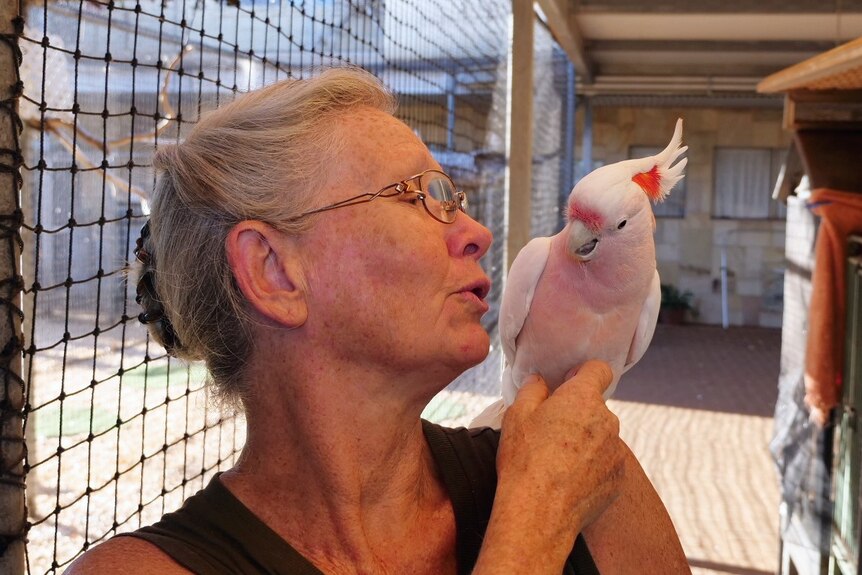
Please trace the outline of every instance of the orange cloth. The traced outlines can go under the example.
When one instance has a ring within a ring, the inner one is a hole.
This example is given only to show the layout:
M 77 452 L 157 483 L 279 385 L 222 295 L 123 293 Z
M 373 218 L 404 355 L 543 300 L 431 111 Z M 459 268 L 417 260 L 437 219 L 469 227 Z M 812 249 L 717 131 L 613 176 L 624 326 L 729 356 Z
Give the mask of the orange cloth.
M 843 192 L 829 189 L 818 189 L 813 192 L 810 202 L 814 213 L 821 217 L 815 248 L 815 263 L 812 281 L 812 292 L 810 304 L 805 369 L 806 402 L 812 410 L 812 418 L 821 423 L 825 422 L 830 409 L 841 402 L 844 356 L 846 307 L 846 285 L 845 280 L 847 237 L 854 233 L 862 233 L 862 193 Z

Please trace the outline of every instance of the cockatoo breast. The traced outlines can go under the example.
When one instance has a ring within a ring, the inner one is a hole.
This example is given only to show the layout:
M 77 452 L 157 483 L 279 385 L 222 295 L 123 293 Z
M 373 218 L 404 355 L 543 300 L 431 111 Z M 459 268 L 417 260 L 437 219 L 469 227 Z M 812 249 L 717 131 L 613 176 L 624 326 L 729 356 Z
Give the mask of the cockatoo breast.
M 537 285 L 530 312 L 517 340 L 518 357 L 522 358 L 513 367 L 515 377 L 522 378 L 532 371 L 540 371 L 552 389 L 562 382 L 567 371 L 589 358 L 601 359 L 610 363 L 616 377 L 620 375 L 638 320 L 643 303 L 649 291 L 649 283 L 655 270 L 654 264 L 646 281 L 642 282 L 637 266 L 626 263 L 620 266 L 622 271 L 610 269 L 600 257 L 585 264 L 573 262 L 562 245 L 565 241 L 561 234 L 553 239 L 547 266 Z M 564 345 L 548 345 L 552 334 L 569 334 Z

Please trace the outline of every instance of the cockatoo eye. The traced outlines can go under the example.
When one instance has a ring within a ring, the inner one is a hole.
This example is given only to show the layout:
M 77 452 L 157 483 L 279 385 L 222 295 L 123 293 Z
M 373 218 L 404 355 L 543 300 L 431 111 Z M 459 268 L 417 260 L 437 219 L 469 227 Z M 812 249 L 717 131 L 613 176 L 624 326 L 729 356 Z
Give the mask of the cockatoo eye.
M 575 253 L 581 257 L 586 257 L 590 255 L 595 249 L 599 239 L 595 238 L 588 242 L 587 242 L 578 248 Z
M 622 229 L 626 226 L 627 222 L 627 220 L 623 219 L 625 220 L 620 221 L 617 226 L 617 230 Z

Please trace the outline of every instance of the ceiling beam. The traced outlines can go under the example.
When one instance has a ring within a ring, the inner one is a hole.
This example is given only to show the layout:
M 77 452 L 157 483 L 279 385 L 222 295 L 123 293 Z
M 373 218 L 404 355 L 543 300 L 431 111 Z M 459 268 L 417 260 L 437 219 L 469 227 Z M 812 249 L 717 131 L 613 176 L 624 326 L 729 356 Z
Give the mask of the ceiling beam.
M 577 93 L 588 96 L 614 94 L 665 94 L 669 93 L 684 94 L 711 94 L 724 92 L 753 93 L 761 77 L 670 76 L 599 75 L 588 85 L 578 82 Z
M 671 39 L 665 40 L 629 39 L 602 39 L 598 40 L 586 40 L 584 44 L 586 49 L 592 52 L 604 51 L 609 52 L 613 51 L 688 52 L 696 51 L 717 52 L 751 52 L 755 53 L 770 52 L 797 52 L 814 54 L 826 51 L 835 47 L 835 41 L 762 40 L 677 40 Z
M 570 0 L 574 11 L 586 13 L 617 13 L 624 12 L 680 14 L 691 13 L 741 14 L 766 13 L 791 14 L 804 13 L 855 13 L 862 12 L 862 0 L 841 0 L 840 5 L 833 1 L 815 0 L 760 0 L 756 2 L 749 0 L 699 0 L 695 2 L 688 0 L 657 0 L 647 3 L 642 0 Z
M 543 22 L 549 29 L 557 42 L 567 55 L 574 66 L 581 81 L 591 84 L 593 76 L 593 66 L 585 51 L 583 37 L 577 24 L 575 13 L 571 8 L 569 0 L 535 0 L 544 16 Z

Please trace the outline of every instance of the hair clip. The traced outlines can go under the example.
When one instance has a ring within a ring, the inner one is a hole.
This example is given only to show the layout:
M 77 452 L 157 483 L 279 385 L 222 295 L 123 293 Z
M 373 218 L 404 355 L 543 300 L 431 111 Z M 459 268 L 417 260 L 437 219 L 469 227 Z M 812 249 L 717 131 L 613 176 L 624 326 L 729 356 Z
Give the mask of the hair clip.
M 150 255 L 144 248 L 144 242 L 149 238 L 150 232 L 150 221 L 148 220 L 141 229 L 140 234 L 136 241 L 136 246 L 133 252 L 137 260 L 144 265 L 148 265 L 151 260 Z

